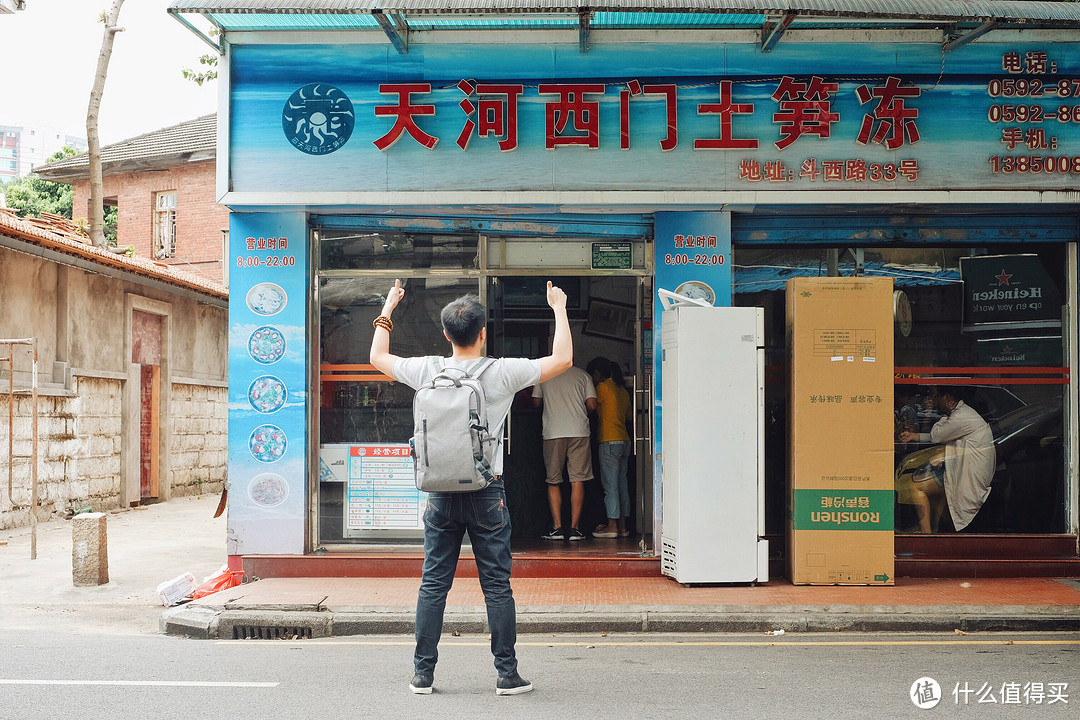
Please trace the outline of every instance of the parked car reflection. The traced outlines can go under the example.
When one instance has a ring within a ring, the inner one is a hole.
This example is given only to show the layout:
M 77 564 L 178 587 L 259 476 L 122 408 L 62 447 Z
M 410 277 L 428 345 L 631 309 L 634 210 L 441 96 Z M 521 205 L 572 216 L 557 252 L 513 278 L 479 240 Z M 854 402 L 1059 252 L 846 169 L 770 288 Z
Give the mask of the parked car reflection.
M 1058 508 L 1062 504 L 1063 484 L 1063 412 L 1061 398 L 1052 398 L 1019 408 L 989 421 L 994 436 L 997 464 L 990 494 L 984 505 L 990 517 L 990 529 L 994 532 L 1061 532 Z M 916 494 L 922 492 L 930 499 L 931 532 L 937 532 L 946 504 L 940 482 L 944 472 L 944 445 L 935 444 L 921 447 L 905 455 L 897 464 L 894 487 L 896 495 L 896 531 L 903 533 L 920 533 L 914 510 Z

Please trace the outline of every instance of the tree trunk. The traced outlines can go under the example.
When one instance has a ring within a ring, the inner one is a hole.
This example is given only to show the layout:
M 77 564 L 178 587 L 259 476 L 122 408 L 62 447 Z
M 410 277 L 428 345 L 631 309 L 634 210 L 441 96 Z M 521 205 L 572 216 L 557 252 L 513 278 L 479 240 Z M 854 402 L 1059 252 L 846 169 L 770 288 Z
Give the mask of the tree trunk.
M 116 26 L 121 8 L 124 0 L 113 0 L 111 8 L 103 15 L 104 33 L 95 76 L 87 111 L 86 124 L 88 145 L 90 180 L 90 235 L 92 243 L 98 247 L 107 248 L 107 241 L 104 235 L 103 185 L 101 152 L 98 128 L 98 115 L 107 75 L 115 34 L 124 30 Z

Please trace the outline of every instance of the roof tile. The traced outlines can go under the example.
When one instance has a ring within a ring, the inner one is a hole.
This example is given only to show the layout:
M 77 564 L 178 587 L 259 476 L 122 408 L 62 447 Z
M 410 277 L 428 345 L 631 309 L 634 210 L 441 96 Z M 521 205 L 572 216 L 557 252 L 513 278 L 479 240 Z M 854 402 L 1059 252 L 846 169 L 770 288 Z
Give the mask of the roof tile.
M 10 208 L 0 208 L 0 233 L 37 246 L 88 260 L 104 266 L 115 268 L 221 299 L 228 299 L 228 288 L 213 280 L 138 256 L 131 257 L 93 246 L 84 232 L 76 224 L 64 217 L 46 213 L 40 218 L 20 218 Z

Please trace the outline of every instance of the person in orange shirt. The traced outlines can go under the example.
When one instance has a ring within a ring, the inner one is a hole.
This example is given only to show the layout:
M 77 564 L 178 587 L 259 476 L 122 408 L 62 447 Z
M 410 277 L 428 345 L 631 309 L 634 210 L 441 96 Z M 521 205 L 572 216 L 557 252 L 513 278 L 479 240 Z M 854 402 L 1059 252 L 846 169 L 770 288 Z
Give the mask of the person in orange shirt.
M 632 407 L 629 395 L 621 381 L 622 377 L 621 369 L 614 362 L 598 356 L 588 363 L 586 369 L 592 377 L 595 385 L 597 398 L 599 455 L 601 469 L 600 478 L 603 489 L 607 522 L 596 527 L 592 535 L 597 538 L 627 537 L 629 533 L 627 526 L 630 510 L 630 505 L 627 481 L 628 460 L 631 454 L 631 439 L 627 431 L 627 424 L 632 421 Z M 613 376 L 617 376 L 621 382 L 616 382 Z

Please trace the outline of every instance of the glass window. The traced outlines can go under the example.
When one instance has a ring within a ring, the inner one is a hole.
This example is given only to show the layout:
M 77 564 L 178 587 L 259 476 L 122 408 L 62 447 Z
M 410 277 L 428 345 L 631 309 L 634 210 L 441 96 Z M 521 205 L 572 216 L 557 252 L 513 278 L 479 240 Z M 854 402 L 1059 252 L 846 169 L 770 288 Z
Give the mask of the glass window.
M 350 229 L 321 228 L 319 232 L 321 260 L 321 268 L 325 270 L 354 269 L 473 269 L 478 267 L 478 235 L 443 235 L 373 231 Z
M 154 247 L 154 257 L 158 259 L 172 258 L 176 256 L 176 214 L 177 200 L 175 192 L 160 192 L 155 194 Z
M 1066 487 L 1064 406 L 1068 379 L 1062 334 L 1062 306 L 1073 289 L 1065 288 L 1065 245 L 1025 245 L 975 248 L 875 248 L 863 250 L 864 274 L 890 276 L 910 304 L 911 325 L 905 335 L 899 323 L 895 338 L 895 524 L 898 533 L 951 532 L 949 504 L 970 505 L 978 511 L 966 531 L 997 533 L 1060 533 L 1066 531 L 1064 491 Z M 826 249 L 736 249 L 734 275 L 735 305 L 766 307 L 766 523 L 769 534 L 785 533 L 787 365 L 784 282 L 795 275 L 826 275 Z M 902 430 L 929 434 L 936 422 L 959 407 L 958 400 L 977 413 L 974 425 L 986 422 L 994 447 L 993 462 L 958 462 L 962 443 L 932 442 L 926 437 L 900 439 Z M 857 270 L 853 256 L 840 251 L 839 275 L 849 276 Z M 955 491 L 960 474 L 985 490 Z
M 373 332 L 372 321 L 380 314 L 392 277 L 321 278 L 319 283 L 320 303 L 320 398 L 319 427 L 321 456 L 328 446 L 362 443 L 404 444 L 412 436 L 412 389 L 400 383 L 392 382 L 370 365 L 369 352 Z M 404 278 L 405 296 L 394 315 L 391 351 L 400 356 L 447 354 L 448 344 L 441 331 L 440 312 L 447 303 L 465 294 L 477 294 L 479 285 L 476 278 L 440 278 Z M 346 484 L 331 471 L 319 474 L 320 543 L 333 543 L 363 536 L 362 532 L 350 531 L 345 522 Z

